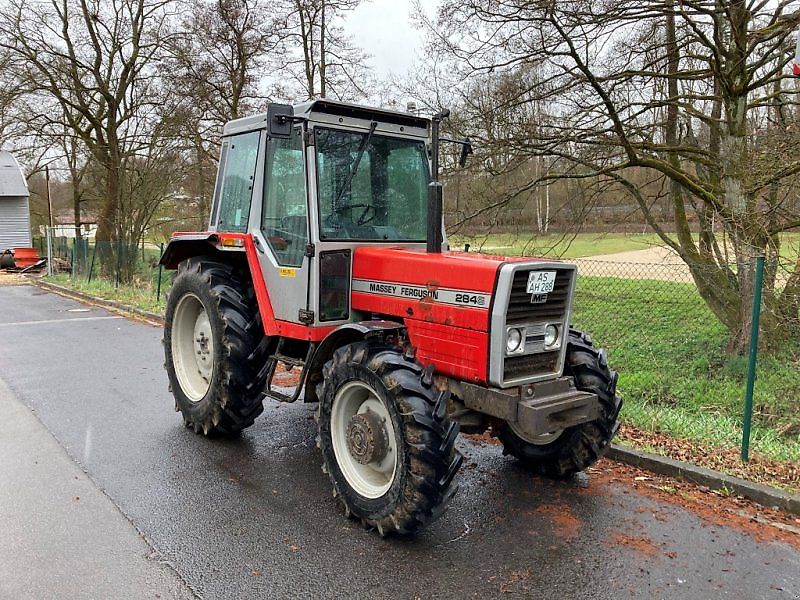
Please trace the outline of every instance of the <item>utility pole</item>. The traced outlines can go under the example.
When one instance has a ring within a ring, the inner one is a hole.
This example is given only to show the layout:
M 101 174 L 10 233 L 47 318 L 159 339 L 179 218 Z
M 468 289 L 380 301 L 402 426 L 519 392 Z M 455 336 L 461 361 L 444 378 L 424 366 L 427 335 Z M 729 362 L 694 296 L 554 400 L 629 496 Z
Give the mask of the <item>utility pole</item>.
M 48 223 L 46 239 L 47 239 L 47 272 L 48 276 L 52 276 L 54 274 L 52 263 L 53 254 L 52 249 L 52 237 L 54 222 L 52 208 L 52 204 L 50 186 L 49 165 L 45 165 L 46 187 L 46 193 L 48 208 Z
M 320 77 L 320 97 L 325 98 L 327 93 L 326 84 L 326 50 L 325 45 L 326 31 L 325 8 L 325 0 L 322 0 L 321 9 L 320 40 L 320 63 L 319 67 Z
M 48 206 L 49 227 L 52 228 L 54 227 L 54 221 L 53 217 L 51 195 L 50 184 L 49 169 L 49 165 L 45 165 L 46 185 L 46 194 Z

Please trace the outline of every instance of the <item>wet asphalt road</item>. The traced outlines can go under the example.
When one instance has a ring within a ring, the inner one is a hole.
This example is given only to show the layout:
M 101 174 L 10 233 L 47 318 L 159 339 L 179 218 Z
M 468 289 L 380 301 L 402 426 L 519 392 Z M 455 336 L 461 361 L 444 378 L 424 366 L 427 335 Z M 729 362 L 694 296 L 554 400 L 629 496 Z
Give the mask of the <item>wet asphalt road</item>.
M 530 598 L 800 598 L 800 551 L 778 542 L 761 543 L 747 533 L 706 523 L 687 510 L 645 498 L 623 483 L 587 487 L 586 477 L 561 484 L 529 476 L 493 446 L 459 443 L 466 459 L 456 500 L 440 520 L 413 538 L 382 538 L 343 517 L 335 503 L 314 442 L 313 406 L 267 403 L 264 414 L 238 440 L 208 440 L 185 429 L 168 392 L 158 327 L 108 316 L 106 311 L 68 312 L 83 305 L 30 287 L 0 287 L 0 376 L 107 495 L 197 594 L 206 598 L 479 598 L 496 596 Z M 644 552 L 614 541 L 614 534 L 649 538 L 659 552 Z

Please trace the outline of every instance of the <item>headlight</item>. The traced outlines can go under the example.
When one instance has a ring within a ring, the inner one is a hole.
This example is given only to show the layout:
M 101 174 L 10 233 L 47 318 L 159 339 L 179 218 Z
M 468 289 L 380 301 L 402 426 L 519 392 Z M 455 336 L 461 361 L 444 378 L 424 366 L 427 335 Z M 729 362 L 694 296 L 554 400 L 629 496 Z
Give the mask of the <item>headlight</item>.
M 544 336 L 544 343 L 545 347 L 552 347 L 558 340 L 559 334 L 558 327 L 552 324 L 548 324 L 545 329 Z
M 523 345 L 523 335 L 521 330 L 516 328 L 512 328 L 507 331 L 507 353 L 510 354 L 517 352 Z

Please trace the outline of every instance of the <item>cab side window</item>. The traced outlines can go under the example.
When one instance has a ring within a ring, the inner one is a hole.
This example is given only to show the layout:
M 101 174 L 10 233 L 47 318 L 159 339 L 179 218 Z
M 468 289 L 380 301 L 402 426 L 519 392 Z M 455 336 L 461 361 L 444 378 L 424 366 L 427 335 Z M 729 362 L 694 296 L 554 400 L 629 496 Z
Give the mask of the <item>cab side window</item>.
M 224 232 L 246 232 L 247 228 L 260 138 L 260 132 L 251 132 L 230 137 L 219 202 L 217 230 Z
M 264 194 L 262 222 L 262 231 L 279 264 L 298 267 L 302 265 L 308 237 L 306 182 L 304 163 L 302 128 L 295 128 L 290 137 L 285 139 L 274 138 L 268 139 L 265 165 Z

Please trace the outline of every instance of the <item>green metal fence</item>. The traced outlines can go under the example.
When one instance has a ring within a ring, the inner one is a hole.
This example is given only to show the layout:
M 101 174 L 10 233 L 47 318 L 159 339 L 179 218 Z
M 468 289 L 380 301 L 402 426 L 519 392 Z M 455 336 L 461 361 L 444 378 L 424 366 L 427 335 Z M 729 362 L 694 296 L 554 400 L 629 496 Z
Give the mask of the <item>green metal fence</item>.
M 749 292 L 739 292 L 733 304 L 741 307 L 741 333 L 732 333 L 712 311 L 695 284 L 695 276 L 704 284 L 719 277 L 719 269 L 695 269 L 694 276 L 686 264 L 669 255 L 662 263 L 640 263 L 585 259 L 575 259 L 579 272 L 573 315 L 573 326 L 590 332 L 597 344 L 607 348 L 611 365 L 620 372 L 619 389 L 628 402 L 628 414 L 656 429 L 675 434 L 694 429 L 697 438 L 713 436 L 726 441 L 742 440 L 742 458 L 747 460 L 751 436 L 750 413 L 754 419 L 752 432 L 758 449 L 759 440 L 774 441 L 795 446 L 795 455 L 800 455 L 800 335 L 800 315 L 790 289 L 795 263 L 783 264 L 756 259 L 745 265 L 729 265 L 727 277 L 739 278 L 741 268 L 747 270 L 744 279 L 754 282 Z M 751 333 L 758 333 L 759 325 L 752 327 L 755 317 L 760 316 L 761 343 Z M 754 299 L 760 298 L 762 290 L 765 301 L 754 307 Z M 695 419 L 691 425 L 680 424 L 680 419 Z M 705 295 L 716 293 L 712 285 Z
M 139 244 L 133 245 L 120 241 L 103 242 L 85 238 L 70 238 L 54 237 L 52 241 L 52 252 L 55 271 L 59 273 L 68 273 L 70 278 L 84 280 L 89 283 L 95 280 L 103 280 L 112 283 L 116 286 L 132 287 L 141 290 L 151 290 L 158 300 L 164 295 L 171 283 L 171 275 L 158 266 L 165 244 Z M 34 244 L 42 256 L 47 256 L 47 243 L 45 238 L 34 238 Z

